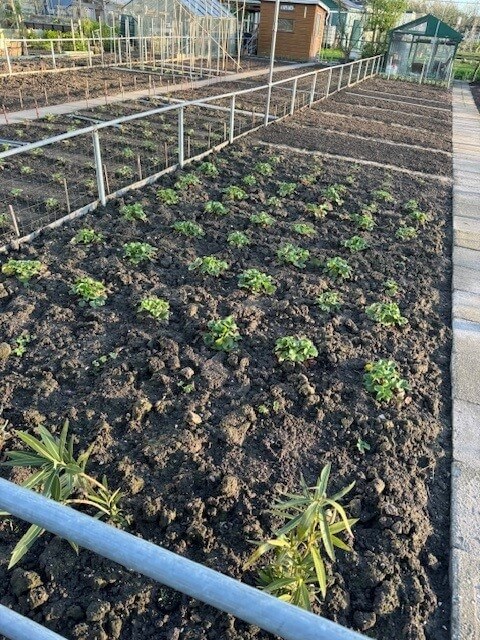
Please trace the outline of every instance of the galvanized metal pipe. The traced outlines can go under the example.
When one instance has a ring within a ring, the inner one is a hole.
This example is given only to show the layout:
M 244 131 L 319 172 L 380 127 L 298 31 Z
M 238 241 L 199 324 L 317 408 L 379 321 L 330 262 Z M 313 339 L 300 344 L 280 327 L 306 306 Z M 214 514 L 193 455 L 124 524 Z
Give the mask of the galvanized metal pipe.
M 101 150 L 99 136 L 98 132 L 95 128 L 92 134 L 93 142 L 93 146 L 95 165 L 97 185 L 99 199 L 102 205 L 105 206 L 106 202 L 105 188 Z
M 11 640 L 67 640 L 63 637 L 31 620 L 0 604 L 0 634 Z
M 232 143 L 234 139 L 235 127 L 235 103 L 236 101 L 235 96 L 234 94 L 231 98 L 230 110 L 229 119 L 229 142 Z
M 296 99 L 297 91 L 297 83 L 298 81 L 296 77 L 294 80 L 292 94 L 290 109 L 290 115 L 294 115 L 293 114 L 295 110 Z
M 181 169 L 184 165 L 184 108 L 185 107 L 181 106 L 178 111 L 178 164 Z
M 296 607 L 211 569 L 162 548 L 42 496 L 35 492 L 0 478 L 0 509 L 29 522 L 34 523 L 63 538 L 76 543 L 81 547 L 88 549 L 129 569 L 142 574 L 287 640 L 365 640 L 364 636 L 323 618 Z

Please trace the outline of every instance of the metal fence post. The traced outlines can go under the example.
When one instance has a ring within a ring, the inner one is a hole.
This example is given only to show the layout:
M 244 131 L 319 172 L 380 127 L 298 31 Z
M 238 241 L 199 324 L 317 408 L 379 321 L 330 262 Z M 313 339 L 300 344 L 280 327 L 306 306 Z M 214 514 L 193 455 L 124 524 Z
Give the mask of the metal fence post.
M 93 141 L 93 145 L 95 165 L 98 192 L 99 200 L 104 207 L 106 203 L 105 187 L 104 178 L 99 135 L 97 129 L 92 132 Z
M 328 98 L 329 95 L 332 76 L 332 71 L 333 71 L 332 67 L 330 67 L 329 72 L 327 83 L 326 96 L 324 96 Z
M 367 75 L 369 60 L 367 59 L 366 61 L 364 74 L 363 76 L 363 80 L 365 80 Z
M 340 91 L 343 77 L 343 66 L 341 66 L 340 69 L 339 78 L 338 80 L 337 91 Z
M 358 70 L 357 75 L 356 83 L 358 83 L 360 79 L 360 76 L 362 64 L 362 60 L 357 61 L 359 62 Z
M 53 69 L 56 69 L 56 62 L 54 48 L 54 44 L 52 39 L 50 42 L 51 53 Z
M 231 100 L 230 108 L 229 127 L 229 142 L 232 143 L 234 139 L 235 114 L 235 101 L 236 103 L 235 95 L 232 95 Z
M 297 85 L 298 81 L 296 77 L 293 84 L 292 96 L 290 108 L 290 115 L 294 114 L 295 108 L 297 90 Z
M 180 107 L 178 110 L 178 163 L 180 168 L 183 168 L 184 164 L 184 107 Z
M 310 95 L 309 103 L 310 107 L 313 103 L 315 98 L 315 93 L 317 80 L 318 76 L 318 72 L 317 71 L 313 77 Z
M 353 65 L 355 63 L 350 63 L 350 67 L 349 74 L 348 82 L 347 86 L 350 87 L 352 79 Z

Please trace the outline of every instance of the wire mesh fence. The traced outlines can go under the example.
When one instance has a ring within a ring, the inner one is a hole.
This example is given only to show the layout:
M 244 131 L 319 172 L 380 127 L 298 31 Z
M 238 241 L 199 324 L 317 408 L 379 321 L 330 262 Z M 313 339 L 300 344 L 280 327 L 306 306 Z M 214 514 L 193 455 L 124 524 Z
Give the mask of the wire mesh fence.
M 283 117 L 378 73 L 381 56 L 317 70 L 273 82 L 269 103 L 267 85 L 249 87 L 233 92 L 186 102 L 176 102 L 166 97 L 148 99 L 132 104 L 117 104 L 112 107 L 98 106 L 67 116 L 56 116 L 18 128 L 14 134 L 22 137 L 22 146 L 7 149 L 0 153 L 2 180 L 0 187 L 0 244 L 24 237 L 88 205 L 104 204 L 119 191 L 139 183 L 164 170 L 191 160 L 262 125 Z M 44 139 L 44 133 L 64 132 Z

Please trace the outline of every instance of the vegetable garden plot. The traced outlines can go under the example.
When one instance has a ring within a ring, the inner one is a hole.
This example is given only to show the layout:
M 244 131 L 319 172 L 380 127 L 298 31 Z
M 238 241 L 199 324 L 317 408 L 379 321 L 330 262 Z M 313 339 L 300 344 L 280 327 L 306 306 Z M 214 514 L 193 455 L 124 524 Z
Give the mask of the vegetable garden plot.
M 400 80 L 389 80 L 387 86 L 384 79 L 380 77 L 369 80 L 368 86 L 374 90 L 387 91 L 392 94 L 396 94 L 400 97 L 407 96 L 415 98 L 420 97 L 424 99 L 434 100 L 441 107 L 442 103 L 446 106 L 450 106 L 451 102 L 451 94 L 449 90 L 441 87 L 434 87 L 423 84 L 413 83 Z
M 356 93 L 355 88 L 337 95 L 336 102 L 363 106 L 366 107 L 372 107 L 378 110 L 397 111 L 403 111 L 414 116 L 418 116 L 434 119 L 442 124 L 451 122 L 451 112 L 449 107 L 434 108 L 415 105 L 410 102 L 404 102 L 401 98 L 390 100 L 383 99 L 377 96 L 376 98 L 364 97 Z
M 66 227 L 51 231 L 2 259 L 0 326 L 5 341 L 0 362 L 4 428 L 1 434 L 6 451 L 20 446 L 14 428 L 37 434 L 39 423 L 58 436 L 66 417 L 78 452 L 93 444 L 89 472 L 125 492 L 121 505 L 129 531 L 253 584 L 260 563 L 247 571 L 242 566 L 254 547 L 249 541 L 269 538 L 280 522 L 269 510 L 281 490 L 299 492 L 301 473 L 311 486 L 326 462 L 332 462 L 331 492 L 357 482 L 342 502 L 353 519 L 353 552 L 338 551 L 335 564 L 326 559 L 329 581 L 326 599 L 313 604 L 316 611 L 378 638 L 448 639 L 448 563 L 449 409 L 450 189 L 434 181 L 333 160 L 323 163 L 290 151 L 281 157 L 275 149 L 253 148 L 250 140 L 129 196 Z M 152 582 L 133 576 L 82 549 L 77 557 L 66 542 L 44 535 L 11 573 L 5 563 L 25 525 L 3 518 L 0 522 L 4 552 L 0 561 L 0 597 L 15 609 L 72 638 L 171 638 L 247 640 L 269 636 Z M 407 385 L 392 387 L 392 401 L 379 401 L 364 385 L 365 364 L 392 359 Z M 289 352 L 278 340 L 290 336 L 312 340 L 305 363 L 282 360 Z M 97 304 L 81 306 L 79 279 L 87 276 L 106 285 Z M 39 261 L 39 271 L 25 286 L 12 276 L 11 258 Z M 214 323 L 233 315 L 236 331 L 216 336 Z M 268 285 L 252 290 L 252 268 L 270 277 Z M 156 319 L 145 299 L 165 301 Z M 26 475 L 4 469 L 1 473 L 20 482 Z

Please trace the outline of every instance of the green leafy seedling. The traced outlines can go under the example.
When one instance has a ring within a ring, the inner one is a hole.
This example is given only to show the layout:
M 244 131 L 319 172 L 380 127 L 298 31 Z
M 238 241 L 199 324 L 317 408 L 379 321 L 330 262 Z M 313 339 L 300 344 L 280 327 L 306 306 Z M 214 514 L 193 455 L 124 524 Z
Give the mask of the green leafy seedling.
M 233 316 L 229 316 L 227 317 L 210 321 L 207 326 L 209 330 L 204 336 L 204 341 L 206 345 L 216 350 L 221 351 L 229 352 L 236 349 L 241 338 L 239 331 Z
M 239 187 L 233 185 L 233 186 L 228 187 L 223 191 L 225 200 L 230 201 L 239 201 L 243 200 L 247 198 L 247 194 L 244 190 Z
M 71 240 L 71 244 L 81 244 L 85 245 L 102 243 L 104 239 L 103 233 L 97 232 L 91 228 L 81 228 Z
M 372 304 L 366 308 L 366 315 L 372 320 L 384 326 L 402 326 L 407 323 L 407 319 L 401 315 L 401 313 L 397 303 L 393 302 L 386 303 L 378 302 Z
M 176 232 L 188 237 L 195 237 L 193 238 L 201 237 L 205 235 L 205 233 L 202 227 L 196 223 L 192 221 L 188 221 L 184 220 L 173 223 L 172 227 Z
M 120 213 L 125 220 L 130 221 L 136 221 L 138 220 L 143 221 L 147 221 L 147 216 L 144 211 L 143 206 L 139 203 L 131 203 L 133 204 L 124 205 L 120 207 Z
M 296 336 L 286 336 L 276 340 L 275 349 L 275 353 L 279 361 L 279 362 L 288 361 L 300 363 L 318 356 L 318 350 L 310 339 Z
M 280 182 L 278 188 L 278 196 L 282 198 L 282 197 L 286 197 L 294 194 L 297 188 L 297 184 L 292 182 Z
M 227 240 L 228 244 L 237 248 L 241 248 L 250 244 L 250 240 L 246 234 L 240 231 L 233 231 L 228 235 Z
M 352 253 L 362 251 L 368 248 L 369 246 L 365 239 L 359 236 L 354 236 L 344 241 L 343 246 L 349 249 Z
M 96 308 L 105 305 L 108 293 L 105 285 L 102 281 L 97 281 L 85 275 L 84 277 L 78 278 L 72 286 L 71 293 L 80 297 L 79 306 L 84 306 L 88 305 Z
M 192 173 L 187 173 L 179 178 L 175 183 L 174 186 L 178 191 L 182 191 L 201 184 L 201 181 L 196 174 Z
M 208 177 L 216 177 L 219 175 L 219 171 L 215 164 L 211 162 L 203 162 L 199 167 L 199 171 L 204 175 Z
M 252 214 L 250 217 L 250 222 L 258 226 L 266 228 L 273 226 L 276 222 L 275 218 L 269 214 L 265 212 L 261 212 L 256 214 Z
M 238 284 L 240 288 L 244 288 L 253 293 L 260 294 L 262 293 L 271 294 L 275 293 L 276 287 L 272 277 L 256 269 L 252 268 L 253 269 L 248 269 L 238 276 Z
M 280 262 L 286 264 L 291 264 L 298 268 L 305 268 L 310 256 L 310 252 L 306 249 L 297 246 L 290 243 L 286 243 L 277 250 L 277 256 Z
M 137 309 L 137 313 L 145 313 L 157 321 L 168 321 L 170 313 L 170 306 L 169 302 L 156 296 L 150 296 L 142 299 Z
M 34 277 L 40 275 L 45 268 L 41 262 L 37 260 L 21 260 L 9 259 L 2 267 L 2 272 L 6 275 L 15 277 L 25 286 L 27 286 L 30 280 Z
M 217 201 L 208 201 L 204 206 L 205 213 L 217 215 L 222 216 L 228 215 L 229 211 L 227 207 L 221 202 Z
M 325 270 L 327 274 L 331 277 L 335 279 L 349 279 L 352 274 L 352 268 L 347 261 L 338 256 L 328 259 L 325 266 Z
M 393 360 L 380 359 L 374 362 L 368 362 L 365 366 L 364 385 L 367 391 L 373 393 L 377 401 L 382 402 L 389 402 L 395 399 L 401 400 L 405 397 L 405 392 L 409 387 L 407 381 L 401 378 L 398 371 L 398 366 Z
M 214 256 L 197 257 L 189 266 L 189 270 L 198 270 L 200 273 L 217 277 L 229 269 L 229 264 L 225 261 L 217 258 Z
M 304 236 L 311 237 L 315 236 L 317 232 L 315 228 L 312 224 L 308 223 L 299 222 L 292 225 L 294 232 Z
M 123 245 L 123 250 L 124 256 L 132 265 L 137 265 L 143 262 L 153 261 L 157 253 L 157 249 L 148 243 L 138 242 L 130 242 Z
M 413 239 L 417 237 L 417 231 L 415 227 L 403 225 L 396 230 L 395 235 L 398 239 L 403 240 L 409 240 Z
M 179 196 L 173 189 L 169 188 L 162 188 L 157 190 L 156 197 L 164 204 L 169 205 L 173 205 L 177 204 L 180 200 Z
M 342 300 L 338 291 L 328 290 L 319 295 L 316 299 L 316 303 L 320 310 L 327 313 L 338 310 L 342 304 Z
M 385 294 L 390 297 L 395 297 L 398 293 L 399 286 L 397 282 L 393 279 L 389 279 L 385 280 L 384 285 Z

